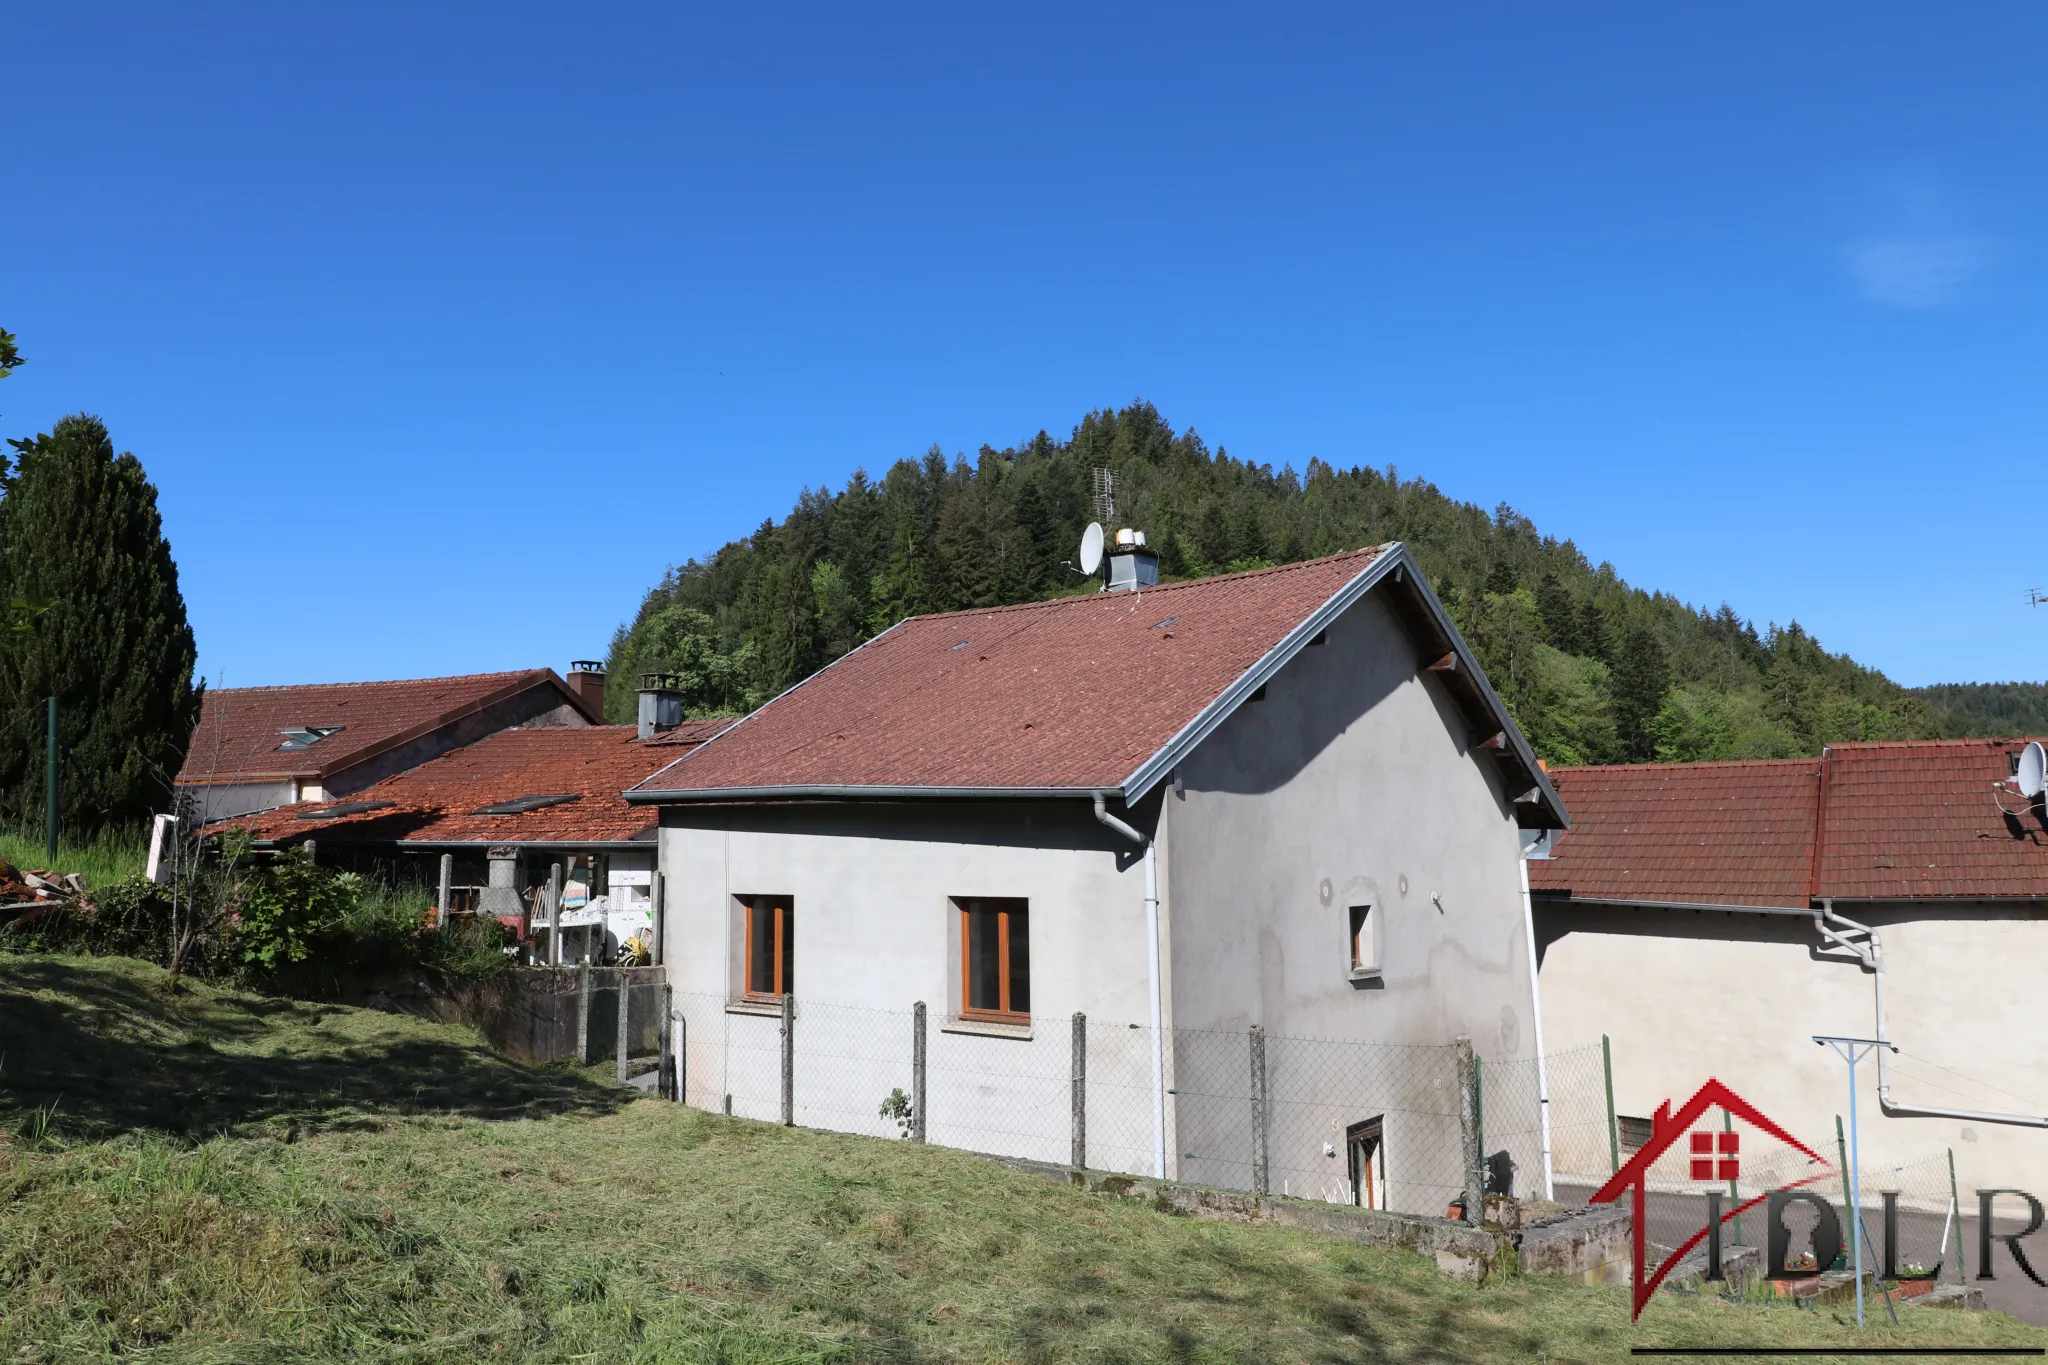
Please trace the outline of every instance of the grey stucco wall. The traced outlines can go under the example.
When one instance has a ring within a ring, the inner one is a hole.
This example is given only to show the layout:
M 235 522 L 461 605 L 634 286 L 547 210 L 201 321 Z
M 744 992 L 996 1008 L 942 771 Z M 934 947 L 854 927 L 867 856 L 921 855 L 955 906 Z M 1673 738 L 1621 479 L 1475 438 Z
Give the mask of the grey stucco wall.
M 199 818 L 203 820 L 223 819 L 277 808 L 295 801 L 297 785 L 293 779 L 279 781 L 197 784 L 179 786 L 179 795 L 190 800 Z
M 1242 708 L 1181 767 L 1181 790 L 1166 799 L 1176 1022 L 1184 1026 L 1237 1029 L 1261 1022 L 1269 1031 L 1396 1043 L 1442 1043 L 1463 1034 L 1487 1057 L 1529 1057 L 1533 1039 L 1517 828 L 1490 759 L 1465 750 L 1462 721 L 1417 667 L 1416 648 L 1377 600 L 1368 596 L 1329 629 L 1326 644 L 1306 649 L 1268 684 L 1266 700 Z M 1348 976 L 1346 907 L 1369 901 L 1382 916 L 1383 971 L 1377 981 L 1353 982 Z
M 1819 957 L 1820 939 L 1807 918 L 1703 911 L 1561 906 L 1537 900 L 1546 1031 L 1553 1050 L 1611 1037 L 1617 1111 L 1647 1117 L 1665 1099 L 1679 1106 L 1709 1077 L 1720 1079 L 1808 1144 L 1833 1156 L 1836 1115 L 1846 1115 L 1849 1093 L 1844 1061 L 1811 1041 L 1815 1034 L 1869 1036 L 1874 1026 L 1874 979 L 1854 962 Z M 1836 902 L 1838 912 L 1876 928 L 1885 952 L 1888 1034 L 1903 1051 L 1887 1068 L 1895 1101 L 1936 1107 L 2048 1115 L 2048 1030 L 2041 1026 L 2037 982 L 2048 953 L 2048 906 L 1944 903 L 1884 907 Z M 1946 1191 L 1946 1154 L 1952 1150 L 1966 1213 L 1978 1188 L 2020 1187 L 2048 1199 L 2048 1131 L 1953 1119 L 1886 1117 L 1879 1112 L 1874 1065 L 1859 1065 L 1861 1132 L 1866 1183 L 1888 1188 L 1923 1183 L 1930 1165 Z M 1884 1185 L 1885 1171 L 1901 1167 L 1906 1178 Z
M 1180 767 L 1180 788 L 1165 798 L 1174 1023 L 1182 1028 L 1239 1032 L 1258 1022 L 1268 1031 L 1274 1105 L 1268 1140 L 1276 1190 L 1345 1199 L 1344 1130 L 1351 1123 L 1385 1116 L 1384 1159 L 1395 1207 L 1436 1211 L 1463 1186 L 1455 1151 L 1456 1084 L 1447 1057 L 1385 1049 L 1334 1050 L 1295 1039 L 1442 1045 L 1462 1034 L 1489 1063 L 1533 1058 L 1534 1030 L 1517 827 L 1490 757 L 1466 749 L 1463 721 L 1418 665 L 1416 646 L 1376 598 L 1367 597 L 1329 628 L 1324 645 L 1307 647 L 1267 685 L 1265 700 L 1244 706 Z M 1233 1165 L 1241 1120 L 1233 1101 L 1182 1104 L 1182 1150 L 1215 1151 L 1218 1170 Z M 1349 906 L 1369 903 L 1379 917 L 1380 974 L 1354 981 L 1348 956 Z M 1182 1091 L 1230 1095 L 1228 1057 L 1204 1066 L 1182 1057 Z M 1525 1189 L 1541 1168 L 1534 1135 L 1516 1151 Z M 1186 1178 L 1211 1178 L 1198 1158 Z
M 660 859 L 667 876 L 665 941 L 671 976 L 687 1024 L 686 1099 L 759 1119 L 778 1116 L 778 1021 L 738 1004 L 739 895 L 787 895 L 794 904 L 798 1121 L 844 1130 L 895 1133 L 875 1112 L 892 1087 L 909 1088 L 910 1010 L 920 1000 L 929 1010 L 931 1141 L 1038 1160 L 1066 1160 L 1070 1131 L 1070 1015 L 1089 1016 L 1092 1165 L 1131 1170 L 1151 1160 L 1147 1035 L 1128 1026 L 1148 1018 L 1142 872 L 1129 843 L 1096 823 L 1086 801 L 958 801 L 663 809 Z M 1028 1036 L 956 1030 L 959 950 L 952 897 L 1019 896 L 1029 900 L 1033 1023 Z

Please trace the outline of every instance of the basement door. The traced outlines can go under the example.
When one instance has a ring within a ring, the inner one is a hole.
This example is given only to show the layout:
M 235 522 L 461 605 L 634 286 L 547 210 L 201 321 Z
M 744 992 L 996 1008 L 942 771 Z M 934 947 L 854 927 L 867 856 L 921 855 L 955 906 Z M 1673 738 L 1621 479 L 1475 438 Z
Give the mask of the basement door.
M 1383 1116 L 1378 1116 L 1350 1125 L 1346 1131 L 1346 1148 L 1353 1204 L 1367 1208 L 1382 1208 L 1385 1204 L 1385 1156 L 1383 1148 Z

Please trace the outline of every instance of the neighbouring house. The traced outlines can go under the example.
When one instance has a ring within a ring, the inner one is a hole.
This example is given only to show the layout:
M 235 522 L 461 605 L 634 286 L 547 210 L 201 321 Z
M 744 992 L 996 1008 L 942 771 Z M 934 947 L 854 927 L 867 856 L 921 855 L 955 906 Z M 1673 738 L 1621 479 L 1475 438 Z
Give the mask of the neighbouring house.
M 490 734 L 517 727 L 573 727 L 602 724 L 605 677 L 602 664 L 577 661 L 566 679 L 547 668 L 427 679 L 209 690 L 175 785 L 198 819 L 208 820 L 351 795 L 387 777 Z
M 1966 1211 L 1975 1188 L 2048 1188 L 2048 1030 L 2041 1027 L 2038 982 L 2048 958 L 2048 813 L 2009 784 L 2025 741 L 1971 740 L 1840 743 L 1815 758 L 1562 769 L 1551 773 L 1575 818 L 1549 857 L 1530 860 L 1546 1025 L 1552 1036 L 1612 1036 L 1614 1087 L 1625 1147 L 1644 1134 L 1659 1102 L 1681 1101 L 1714 1076 L 1794 1132 L 1832 1152 L 1837 1116 L 1848 1117 L 1847 1064 L 1812 1039 L 1817 1035 L 1885 1038 L 1900 1050 L 1859 1064 L 1865 1184 L 1900 1166 L 1940 1159 L 1951 1148 Z
M 1467 1036 L 1490 1058 L 1530 1058 L 1535 1044 L 1534 979 L 1521 872 L 1523 830 L 1562 827 L 1567 812 L 1403 545 L 1212 578 L 1116 591 L 904 620 L 663 768 L 626 795 L 659 813 L 671 980 L 686 1022 L 685 1093 L 690 1103 L 773 1119 L 777 1012 L 793 996 L 799 1121 L 872 1125 L 877 1100 L 859 1060 L 889 1046 L 917 1001 L 928 1007 L 933 1069 L 955 1079 L 930 1099 L 930 1141 L 1066 1161 L 1068 1047 L 1083 1014 L 1088 1073 L 1088 1164 L 1217 1183 L 1243 1158 L 1247 1029 L 1293 1038 L 1443 1045 Z M 1345 1181 L 1340 1151 L 1373 1135 L 1364 1160 L 1400 1171 L 1403 1114 L 1457 1115 L 1456 1093 L 1393 1094 L 1400 1080 L 1331 1073 L 1285 1080 L 1359 1113 L 1299 1122 L 1275 1100 L 1271 1164 L 1324 1186 Z M 1349 1197 L 1441 1213 L 1443 1186 L 1388 1192 L 1382 1171 Z
M 447 912 L 492 914 L 516 931 L 541 961 L 611 960 L 630 936 L 650 937 L 659 865 L 653 813 L 627 804 L 621 793 L 732 721 L 725 719 L 674 722 L 666 728 L 588 725 L 505 729 L 432 758 L 332 802 L 308 803 L 215 822 L 214 829 L 244 828 L 259 849 L 316 845 L 319 862 L 425 891 Z M 557 867 L 564 881 L 559 917 L 552 898 Z M 445 855 L 448 886 L 439 884 Z M 563 933 L 559 955 L 553 935 Z

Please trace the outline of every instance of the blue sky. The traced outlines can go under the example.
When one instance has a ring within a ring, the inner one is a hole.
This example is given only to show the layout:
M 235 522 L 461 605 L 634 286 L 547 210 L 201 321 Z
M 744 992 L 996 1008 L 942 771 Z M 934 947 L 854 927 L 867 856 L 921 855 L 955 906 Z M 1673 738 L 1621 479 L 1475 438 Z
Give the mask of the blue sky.
M 1904 682 L 2048 677 L 2048 613 L 2028 610 L 2043 437 L 2048 10 L 2036 5 L 1618 4 L 1205 9 L 993 8 L 76 5 L 17 7 L 0 38 L 0 317 L 31 361 L 0 388 L 0 431 L 23 435 L 77 409 L 98 412 L 157 480 L 208 676 L 232 685 L 461 672 L 595 657 L 664 566 L 712 549 L 860 466 L 1067 431 L 1085 410 L 1143 397 L 1243 458 L 1396 466 L 1489 507 L 1504 500 L 1640 585 L 1807 628 Z

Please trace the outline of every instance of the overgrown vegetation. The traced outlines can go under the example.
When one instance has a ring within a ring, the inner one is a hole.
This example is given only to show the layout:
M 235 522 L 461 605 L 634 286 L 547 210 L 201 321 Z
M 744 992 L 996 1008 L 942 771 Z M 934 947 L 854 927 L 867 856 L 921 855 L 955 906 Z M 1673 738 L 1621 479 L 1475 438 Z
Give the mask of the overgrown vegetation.
M 2039 1344 L 2048 1337 L 2000 1316 L 1907 1308 L 1859 1337 L 1833 1312 L 1662 1296 L 1631 1329 L 1626 1289 L 1530 1278 L 1474 1290 L 1441 1277 L 1427 1260 L 1280 1229 L 1198 1222 L 1058 1186 L 963 1153 L 729 1120 L 496 1057 L 457 1027 L 190 986 L 166 995 L 159 974 L 130 963 L 0 957 L 0 1036 L 9 1039 L 0 1088 L 0 1150 L 0 1359 L 95 1360 L 136 1352 L 164 1361 L 406 1359 L 792 1362 L 1056 1360 L 1149 1361 L 1624 1360 L 1632 1344 Z
M 1340 469 L 1313 457 L 1301 469 L 1238 460 L 1142 404 L 1088 414 L 1064 442 L 1041 432 L 1024 444 L 948 460 L 937 447 L 873 480 L 858 472 L 839 492 L 805 490 L 789 516 L 668 573 L 614 639 L 609 666 L 618 677 L 656 669 L 679 673 L 693 714 L 748 709 L 907 615 L 1041 599 L 1087 586 L 1070 564 L 1081 529 L 1095 514 L 1095 471 L 1112 475 L 1119 522 L 1146 530 L 1170 579 L 1288 562 L 1397 539 L 1408 542 L 1542 757 L 1560 763 L 1813 754 L 1824 742 L 1940 734 L 1946 721 L 1927 701 L 1843 655 L 1830 654 L 1796 622 L 1758 629 L 1729 606 L 1696 608 L 1661 593 L 1645 593 L 1503 504 L 1491 515 L 1389 467 Z M 607 701 L 614 720 L 630 719 L 632 688 L 613 687 Z
M 477 979 L 505 969 L 505 932 L 495 920 L 466 918 L 429 928 L 430 893 L 424 888 L 391 884 L 317 866 L 299 850 L 254 854 L 243 837 L 189 842 L 182 853 L 187 863 L 172 885 L 158 885 L 142 879 L 146 851 L 111 831 L 80 847 L 60 845 L 59 870 L 85 869 L 89 895 L 85 904 L 0 912 L 0 949 L 133 957 L 186 973 L 300 994 L 329 994 L 386 972 L 420 971 L 447 979 Z M 35 867 L 47 861 L 42 846 L 15 835 L 0 839 L 0 849 Z

